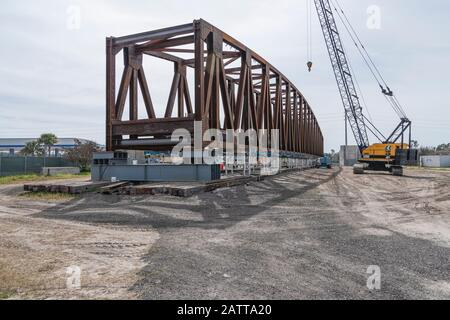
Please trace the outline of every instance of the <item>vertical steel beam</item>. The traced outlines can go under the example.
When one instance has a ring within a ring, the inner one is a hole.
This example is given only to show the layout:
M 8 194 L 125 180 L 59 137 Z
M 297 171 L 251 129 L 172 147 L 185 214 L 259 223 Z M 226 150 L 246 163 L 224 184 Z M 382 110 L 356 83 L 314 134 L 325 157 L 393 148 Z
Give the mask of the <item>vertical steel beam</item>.
M 130 106 L 129 115 L 129 119 L 132 120 L 137 120 L 138 118 L 138 71 L 135 69 L 133 69 L 132 74 L 132 76 L 130 84 L 130 91 L 129 108 Z
M 202 29 L 203 25 L 201 21 L 194 21 L 195 53 L 195 110 L 195 121 L 204 121 L 203 112 L 204 114 L 204 98 L 205 94 L 204 81 L 204 69 L 205 71 L 204 62 L 204 41 L 202 35 Z
M 178 98 L 178 117 L 180 118 L 184 116 L 184 104 L 185 98 L 184 100 L 185 90 L 185 86 L 186 70 L 186 66 L 184 66 L 180 63 L 177 63 L 177 71 L 180 75 L 180 81 L 178 87 L 177 100 Z
M 114 38 L 111 37 L 106 39 L 106 148 L 109 152 L 113 149 L 112 122 L 115 118 L 115 63 L 114 42 Z

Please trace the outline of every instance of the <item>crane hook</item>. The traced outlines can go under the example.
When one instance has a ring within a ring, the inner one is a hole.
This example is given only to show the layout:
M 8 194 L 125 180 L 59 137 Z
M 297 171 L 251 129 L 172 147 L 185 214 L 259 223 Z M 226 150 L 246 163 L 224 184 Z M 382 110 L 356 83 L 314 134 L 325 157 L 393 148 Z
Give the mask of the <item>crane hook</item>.
M 314 63 L 310 61 L 307 63 L 308 71 L 311 72 L 313 64 Z

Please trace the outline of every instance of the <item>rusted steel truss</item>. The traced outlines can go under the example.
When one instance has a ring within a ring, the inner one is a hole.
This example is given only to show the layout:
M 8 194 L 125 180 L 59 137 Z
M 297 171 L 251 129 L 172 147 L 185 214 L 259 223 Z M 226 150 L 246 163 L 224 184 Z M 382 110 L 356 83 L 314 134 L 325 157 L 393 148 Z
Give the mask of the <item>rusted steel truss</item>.
M 202 121 L 204 130 L 209 128 L 220 129 L 247 130 L 280 129 L 280 150 L 321 156 L 323 152 L 323 137 L 317 120 L 308 102 L 297 88 L 280 72 L 260 56 L 235 39 L 203 20 L 197 20 L 192 23 L 169 28 L 116 38 L 107 38 L 107 100 L 106 143 L 108 150 L 125 149 L 154 150 L 170 150 L 173 146 L 170 142 L 170 136 L 175 129 L 184 128 L 194 133 L 194 121 Z M 164 114 L 158 117 L 155 111 L 148 81 L 143 66 L 143 56 L 150 56 L 170 61 L 174 64 L 174 75 Z M 116 55 L 121 52 L 124 56 L 124 68 L 119 86 L 116 93 Z M 143 120 L 138 117 L 138 92 L 142 95 L 147 117 Z M 187 74 L 188 67 L 194 74 L 194 84 L 190 89 Z M 129 106 L 129 116 L 127 120 L 123 120 L 127 98 Z M 192 88 L 194 100 L 191 95 Z

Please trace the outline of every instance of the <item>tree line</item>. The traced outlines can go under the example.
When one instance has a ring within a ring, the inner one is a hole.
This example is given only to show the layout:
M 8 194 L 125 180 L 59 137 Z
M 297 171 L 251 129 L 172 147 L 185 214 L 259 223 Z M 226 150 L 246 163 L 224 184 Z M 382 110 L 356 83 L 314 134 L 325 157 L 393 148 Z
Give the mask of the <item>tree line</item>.
M 421 146 L 418 141 L 414 140 L 412 142 L 412 148 L 417 149 L 419 150 L 419 154 L 422 155 L 450 155 L 450 143 L 444 143 L 434 147 L 435 146 Z
M 44 133 L 37 140 L 26 143 L 25 147 L 19 153 L 24 156 L 50 156 L 52 147 L 59 141 L 56 135 L 51 133 Z

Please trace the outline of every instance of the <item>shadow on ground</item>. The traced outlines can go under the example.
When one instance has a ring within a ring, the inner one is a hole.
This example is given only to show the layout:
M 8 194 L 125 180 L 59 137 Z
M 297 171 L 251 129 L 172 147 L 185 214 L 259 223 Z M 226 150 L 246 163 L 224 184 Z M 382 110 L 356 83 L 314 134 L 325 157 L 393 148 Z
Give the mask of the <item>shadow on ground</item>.
M 226 229 L 261 212 L 261 208 L 275 206 L 291 198 L 296 198 L 309 191 L 331 180 L 342 171 L 338 170 L 309 173 L 305 172 L 300 176 L 285 174 L 275 177 L 268 178 L 258 183 L 250 183 L 253 189 L 250 195 L 247 186 L 240 186 L 210 193 L 201 194 L 197 197 L 188 199 L 165 196 L 143 196 L 137 197 L 94 194 L 87 194 L 81 198 L 52 207 L 35 215 L 41 218 L 58 219 L 90 223 L 114 224 L 131 227 L 160 229 L 186 227 L 212 229 Z M 170 211 L 183 211 L 182 218 L 178 219 L 166 213 Z M 249 196 L 257 197 L 262 196 L 263 200 L 253 204 Z M 194 220 L 188 219 L 193 213 L 202 216 Z M 227 213 L 227 218 L 220 217 L 221 212 Z M 294 189 L 289 189 L 286 185 L 296 185 Z M 245 207 L 245 210 L 235 210 L 236 207 Z

